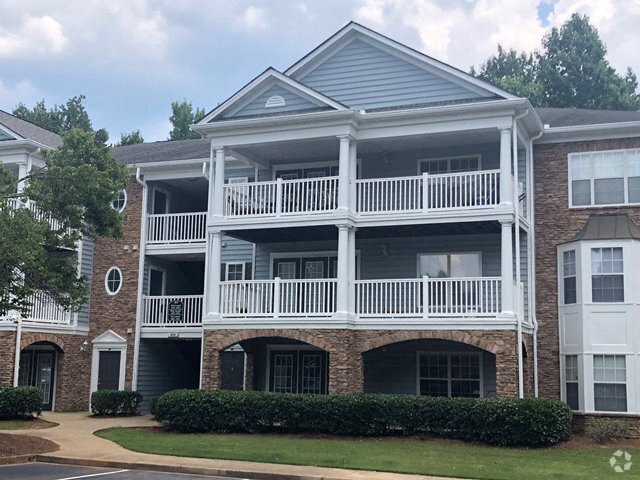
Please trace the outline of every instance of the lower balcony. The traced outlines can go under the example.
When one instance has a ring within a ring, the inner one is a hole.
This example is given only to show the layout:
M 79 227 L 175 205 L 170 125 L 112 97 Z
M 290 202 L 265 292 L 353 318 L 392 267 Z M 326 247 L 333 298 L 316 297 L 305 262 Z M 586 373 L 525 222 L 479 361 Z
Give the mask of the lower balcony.
M 32 306 L 27 314 L 22 316 L 21 320 L 23 324 L 41 324 L 53 326 L 70 326 L 73 322 L 74 314 L 70 311 L 66 310 L 48 296 L 42 293 L 36 293 L 29 296 L 28 300 Z M 0 321 L 15 321 L 8 314 L 0 315 Z
M 204 295 L 166 295 L 164 296 L 143 296 L 143 310 L 142 327 L 160 328 L 183 327 L 198 327 L 202 325 Z

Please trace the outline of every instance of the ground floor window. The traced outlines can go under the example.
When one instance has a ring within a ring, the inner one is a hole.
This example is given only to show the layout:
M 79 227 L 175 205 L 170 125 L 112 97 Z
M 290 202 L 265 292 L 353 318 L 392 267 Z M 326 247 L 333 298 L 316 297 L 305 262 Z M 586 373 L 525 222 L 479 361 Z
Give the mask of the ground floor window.
M 420 395 L 452 397 L 478 397 L 482 396 L 481 356 L 479 352 L 459 353 L 432 353 L 420 352 L 419 357 L 418 387 Z
M 303 350 L 275 349 L 270 352 L 269 383 L 269 390 L 278 393 L 292 393 L 327 394 L 328 357 L 326 352 L 318 350 Z
M 627 412 L 626 366 L 626 357 L 623 355 L 593 355 L 593 362 L 594 386 L 594 405 L 595 411 Z
M 572 410 L 579 410 L 579 389 L 578 385 L 579 380 L 578 373 L 578 359 L 577 355 L 567 355 L 565 358 L 565 391 L 566 401 Z

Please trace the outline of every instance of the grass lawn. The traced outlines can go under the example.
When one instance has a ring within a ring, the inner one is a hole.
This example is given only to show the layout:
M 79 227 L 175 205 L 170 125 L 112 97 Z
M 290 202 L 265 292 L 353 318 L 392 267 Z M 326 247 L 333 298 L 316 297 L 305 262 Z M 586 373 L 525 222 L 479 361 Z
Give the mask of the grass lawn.
M 58 425 L 57 423 L 51 422 L 36 418 L 31 419 L 19 420 L 0 420 L 0 431 L 5 430 L 14 430 L 35 429 L 39 429 L 50 428 Z
M 609 465 L 609 458 L 618 447 L 555 448 L 531 450 L 525 449 L 502 449 L 446 440 L 405 438 L 361 439 L 313 438 L 288 435 L 204 434 L 187 434 L 169 433 L 161 429 L 112 428 L 95 432 L 98 436 L 113 441 L 130 450 L 147 453 L 219 459 L 373 470 L 495 480 L 607 479 L 618 476 Z M 640 448 L 626 448 L 639 462 L 619 477 L 640 479 Z

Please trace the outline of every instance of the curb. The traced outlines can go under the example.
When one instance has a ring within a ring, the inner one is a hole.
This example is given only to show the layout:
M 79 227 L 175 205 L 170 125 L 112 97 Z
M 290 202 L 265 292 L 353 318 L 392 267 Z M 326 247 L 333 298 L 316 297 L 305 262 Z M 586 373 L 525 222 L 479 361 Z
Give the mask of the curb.
M 59 464 L 124 469 L 153 471 L 160 472 L 199 475 L 240 478 L 254 480 L 344 480 L 344 478 L 312 475 L 302 475 L 241 470 L 236 470 L 205 467 L 198 467 L 171 465 L 165 465 L 152 463 L 136 462 L 125 462 L 67 457 L 62 457 L 46 455 L 29 456 L 32 461 Z M 27 460 L 20 462 L 15 463 L 23 463 Z
M 15 455 L 17 456 L 0 457 L 0 466 L 5 465 L 9 465 L 27 463 L 36 461 L 38 455 Z

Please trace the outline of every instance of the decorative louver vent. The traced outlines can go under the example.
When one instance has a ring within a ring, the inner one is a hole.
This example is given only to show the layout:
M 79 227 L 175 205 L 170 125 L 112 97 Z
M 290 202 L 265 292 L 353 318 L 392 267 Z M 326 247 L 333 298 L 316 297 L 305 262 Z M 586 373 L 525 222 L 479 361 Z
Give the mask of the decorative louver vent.
M 286 103 L 283 97 L 279 95 L 274 95 L 270 97 L 269 97 L 266 102 L 265 104 L 265 108 L 270 108 L 281 107 L 286 106 Z

